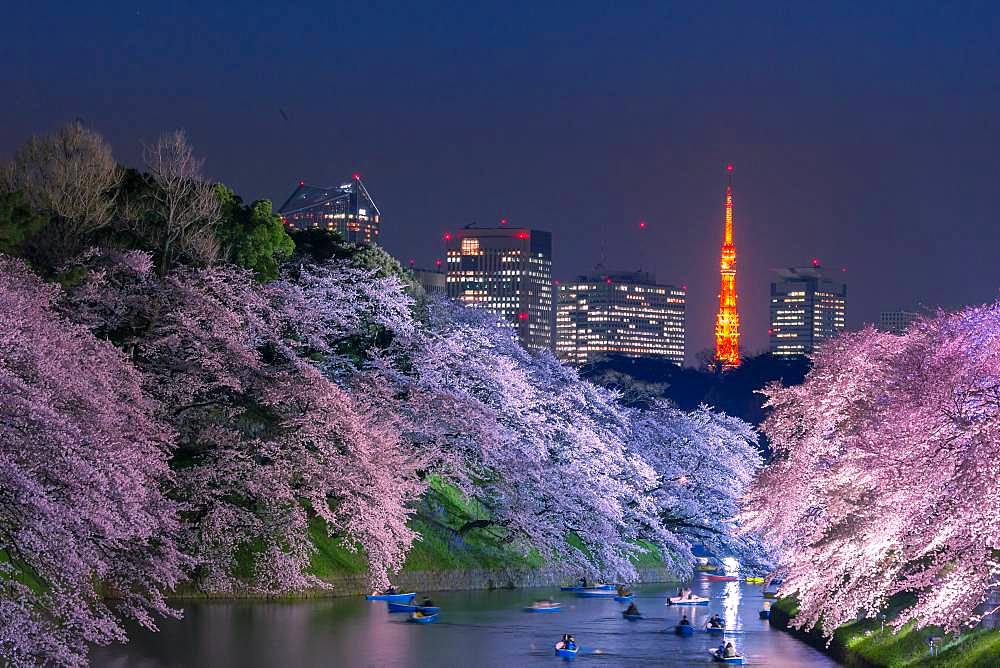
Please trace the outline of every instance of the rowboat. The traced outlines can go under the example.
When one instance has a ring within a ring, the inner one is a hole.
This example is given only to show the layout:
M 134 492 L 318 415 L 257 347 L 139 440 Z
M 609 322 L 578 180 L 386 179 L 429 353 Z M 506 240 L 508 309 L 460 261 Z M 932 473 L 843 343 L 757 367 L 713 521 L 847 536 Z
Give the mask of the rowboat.
M 366 600 L 377 600 L 397 602 L 407 602 L 413 600 L 416 596 L 415 591 L 410 593 L 396 594 L 375 594 L 366 596 Z
M 724 581 L 728 582 L 733 581 L 737 581 L 740 579 L 738 577 L 725 575 L 706 575 L 705 578 L 711 581 Z
M 706 625 L 705 629 L 707 633 L 722 635 L 725 631 L 725 626 L 715 627 L 710 625 Z
M 765 579 L 762 577 L 746 577 L 745 580 L 748 583 L 756 583 L 760 584 L 764 583 Z
M 556 656 L 559 656 L 570 660 L 574 659 L 577 655 L 579 651 L 579 647 L 575 646 L 572 648 L 568 649 L 560 647 L 561 642 L 556 644 L 555 651 Z
M 412 623 L 427 624 L 436 622 L 438 617 L 438 613 L 433 613 L 435 614 L 417 616 L 415 615 L 408 618 L 407 617 L 407 621 Z
M 629 602 L 633 600 L 634 596 L 633 594 L 629 594 L 624 596 L 615 596 L 613 600 L 620 602 Z
M 595 590 L 606 590 L 613 591 L 617 590 L 617 585 L 609 584 L 595 584 L 589 587 L 571 586 L 561 586 L 559 590 L 566 592 L 573 592 Z
M 739 665 L 744 665 L 744 659 L 742 656 L 726 657 L 720 654 L 718 649 L 713 649 L 708 651 L 714 661 L 728 664 Z
M 616 592 L 612 588 L 611 590 L 603 589 L 583 589 L 575 592 L 575 596 L 583 598 L 613 598 L 617 596 Z
M 667 605 L 703 605 L 707 606 L 709 603 L 709 599 L 696 596 L 692 596 L 690 597 L 672 597 L 668 598 Z
M 689 624 L 685 625 L 683 624 L 679 624 L 675 626 L 675 633 L 680 636 L 693 636 L 694 632 L 694 626 Z
M 697 571 L 714 571 L 718 569 L 718 567 L 713 565 L 699 565 L 695 567 Z
M 557 603 L 547 606 L 538 606 L 534 605 L 525 607 L 524 610 L 527 612 L 538 612 L 542 613 L 551 612 L 558 612 L 561 608 L 561 604 Z
M 431 614 L 439 612 L 441 608 L 434 606 L 420 606 L 408 604 L 404 604 L 392 602 L 387 603 L 389 613 L 400 613 L 404 612 L 409 613 L 419 611 L 425 614 Z

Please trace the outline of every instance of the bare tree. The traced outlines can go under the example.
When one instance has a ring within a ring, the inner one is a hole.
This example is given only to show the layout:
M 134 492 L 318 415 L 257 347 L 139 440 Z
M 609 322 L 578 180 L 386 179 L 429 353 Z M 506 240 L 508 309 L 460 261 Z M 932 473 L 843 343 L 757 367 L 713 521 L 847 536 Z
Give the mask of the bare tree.
M 205 182 L 202 170 L 203 160 L 196 158 L 184 132 L 179 130 L 161 136 L 154 145 L 144 145 L 144 161 L 153 186 L 148 200 L 140 203 L 141 210 L 133 210 L 131 215 L 138 232 L 156 248 L 160 256 L 160 272 L 164 273 L 179 260 L 185 259 L 198 264 L 209 264 L 219 255 L 219 245 L 211 230 L 221 217 L 220 204 L 212 184 Z
M 75 122 L 61 127 L 54 134 L 33 137 L 18 149 L 10 163 L 4 165 L 0 176 L 5 190 L 22 192 L 31 207 L 51 218 L 50 224 L 37 241 L 41 245 L 35 250 L 48 259 L 64 259 L 80 249 L 87 236 L 108 224 L 112 217 L 114 192 L 122 179 L 122 171 L 116 163 L 109 146 L 99 134 Z

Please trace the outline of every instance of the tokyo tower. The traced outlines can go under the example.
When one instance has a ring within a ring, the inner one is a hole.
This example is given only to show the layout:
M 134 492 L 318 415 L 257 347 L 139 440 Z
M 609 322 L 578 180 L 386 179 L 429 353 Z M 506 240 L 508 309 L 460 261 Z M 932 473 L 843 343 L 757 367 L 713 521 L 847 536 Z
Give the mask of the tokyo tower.
M 721 276 L 721 290 L 719 296 L 719 309 L 716 321 L 716 360 L 722 364 L 724 369 L 738 366 L 740 362 L 739 339 L 739 317 L 737 307 L 736 278 L 736 250 L 733 238 L 733 194 L 732 179 L 733 167 L 730 163 L 726 168 L 729 176 L 729 182 L 726 190 L 724 234 L 721 250 L 720 272 Z

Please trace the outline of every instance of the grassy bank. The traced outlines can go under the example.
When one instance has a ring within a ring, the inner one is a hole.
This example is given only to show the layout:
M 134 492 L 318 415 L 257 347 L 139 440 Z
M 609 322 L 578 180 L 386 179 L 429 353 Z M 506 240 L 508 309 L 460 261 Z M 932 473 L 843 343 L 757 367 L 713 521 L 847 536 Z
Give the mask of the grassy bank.
M 854 668 L 906 668 L 919 666 L 961 668 L 995 668 L 1000 665 L 1000 632 L 983 629 L 972 630 L 948 637 L 939 627 L 918 628 L 911 623 L 894 633 L 892 627 L 875 620 L 862 620 L 836 629 L 829 645 L 819 629 L 804 632 L 788 629 L 806 641 L 826 652 L 844 664 Z M 797 603 L 794 598 L 787 598 L 776 602 L 771 608 L 773 625 L 787 629 L 788 622 L 797 612 Z M 908 603 L 903 597 L 895 600 L 888 611 L 889 618 Z M 937 655 L 932 657 L 927 640 L 931 636 L 939 638 Z
M 503 532 L 497 528 L 488 525 L 466 528 L 469 524 L 488 517 L 485 510 L 465 497 L 453 486 L 435 479 L 417 510 L 417 514 L 410 524 L 422 537 L 412 545 L 402 572 L 436 572 L 473 569 L 490 570 L 506 568 L 529 569 L 542 567 L 546 563 L 537 552 L 525 554 L 510 547 Z M 329 578 L 365 572 L 367 567 L 363 554 L 352 551 L 328 536 L 321 522 L 316 521 L 309 529 L 317 551 L 312 561 L 310 572 L 320 577 Z M 640 568 L 662 566 L 663 560 L 655 546 L 649 543 L 640 543 L 648 551 L 633 558 L 633 563 Z M 583 545 L 573 535 L 568 538 L 570 544 L 583 551 Z

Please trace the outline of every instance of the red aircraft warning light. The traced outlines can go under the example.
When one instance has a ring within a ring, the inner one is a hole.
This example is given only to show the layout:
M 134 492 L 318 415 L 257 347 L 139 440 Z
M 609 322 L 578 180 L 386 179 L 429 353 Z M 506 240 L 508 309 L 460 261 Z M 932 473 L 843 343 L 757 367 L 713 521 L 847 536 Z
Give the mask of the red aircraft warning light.
M 530 234 L 527 232 L 518 232 L 515 236 L 519 239 L 526 239 L 530 238 Z
M 508 222 L 506 218 L 502 218 L 500 221 L 500 224 L 503 225 L 507 225 L 507 221 Z
M 528 320 L 529 316 L 529 314 L 525 312 L 522 312 L 518 314 L 519 321 L 520 320 Z
M 452 239 L 452 235 L 450 232 L 446 232 L 443 236 L 443 238 L 445 241 L 449 241 Z
M 819 267 L 820 265 L 820 260 L 817 258 L 813 258 L 812 261 L 812 266 L 815 267 Z
M 354 173 L 352 176 L 354 180 L 359 181 L 360 179 L 360 174 L 358 173 Z
M 647 225 L 648 224 L 644 221 L 640 221 L 639 224 L 639 228 L 641 229 L 645 229 Z

